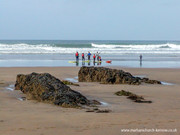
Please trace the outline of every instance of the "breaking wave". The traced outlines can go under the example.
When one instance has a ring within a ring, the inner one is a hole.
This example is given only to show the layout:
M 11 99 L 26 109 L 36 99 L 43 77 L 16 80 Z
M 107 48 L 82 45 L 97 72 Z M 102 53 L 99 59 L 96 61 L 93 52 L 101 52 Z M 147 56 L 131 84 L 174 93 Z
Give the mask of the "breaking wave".
M 85 53 L 89 51 L 93 53 L 95 53 L 98 51 L 102 53 L 108 54 L 113 53 L 117 54 L 128 53 L 180 53 L 180 44 L 174 44 L 170 43 L 162 44 L 130 44 L 126 45 L 112 44 L 101 44 L 89 43 L 82 47 L 83 46 L 82 44 L 78 45 L 79 44 L 73 45 L 67 45 L 59 44 L 61 45 L 49 44 L 29 44 L 25 43 L 13 44 L 8 44 L 0 43 L 0 54 L 11 54 L 9 53 L 16 54 L 34 54 L 57 53 L 74 53 L 77 51 L 79 51 L 79 53 L 85 52 Z
M 118 48 L 124 50 L 122 49 L 127 50 L 160 50 L 167 49 L 176 50 L 180 50 L 180 45 L 172 44 L 169 43 L 165 44 L 155 44 L 139 45 L 122 45 L 106 44 L 96 44 L 92 43 L 91 46 L 95 48 L 110 48 L 108 49 Z

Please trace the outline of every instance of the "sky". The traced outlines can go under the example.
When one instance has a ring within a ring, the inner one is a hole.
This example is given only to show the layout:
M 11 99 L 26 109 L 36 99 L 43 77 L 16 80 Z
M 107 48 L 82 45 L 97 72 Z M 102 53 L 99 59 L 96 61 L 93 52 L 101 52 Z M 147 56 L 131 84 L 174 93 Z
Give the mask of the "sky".
M 0 0 L 0 39 L 20 39 L 63 40 L 180 40 L 180 0 Z

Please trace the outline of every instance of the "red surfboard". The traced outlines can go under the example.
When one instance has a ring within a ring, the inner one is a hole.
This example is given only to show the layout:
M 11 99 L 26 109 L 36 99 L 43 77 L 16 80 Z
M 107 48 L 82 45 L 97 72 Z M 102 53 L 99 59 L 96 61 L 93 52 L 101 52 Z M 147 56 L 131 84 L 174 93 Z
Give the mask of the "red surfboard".
M 108 61 L 105 62 L 107 63 L 111 63 L 113 61 L 110 60 Z

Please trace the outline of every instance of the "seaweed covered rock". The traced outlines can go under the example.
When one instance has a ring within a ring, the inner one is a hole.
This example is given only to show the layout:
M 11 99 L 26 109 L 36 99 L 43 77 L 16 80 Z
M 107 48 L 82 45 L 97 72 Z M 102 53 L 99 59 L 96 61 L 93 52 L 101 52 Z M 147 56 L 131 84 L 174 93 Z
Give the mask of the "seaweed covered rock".
M 152 101 L 145 100 L 143 96 L 140 96 L 130 92 L 128 91 L 123 90 L 113 93 L 118 96 L 127 96 L 127 98 L 132 100 L 133 101 L 137 103 L 152 103 Z
M 73 90 L 58 79 L 48 73 L 44 73 L 40 74 L 36 73 L 32 73 L 32 74 L 25 75 L 21 74 L 17 75 L 16 83 L 15 86 L 15 90 L 20 90 L 24 93 L 26 94 L 28 99 L 34 99 L 42 102 L 46 102 L 65 107 L 77 107 L 83 105 L 90 105 L 91 103 L 91 101 L 89 100 L 84 96 L 78 92 Z
M 85 67 L 81 67 L 78 73 L 78 78 L 79 82 L 99 82 L 103 84 L 127 84 L 138 85 L 142 83 L 142 82 L 152 84 L 161 84 L 161 82 L 156 80 L 150 80 L 147 78 L 143 78 L 135 77 L 128 72 L 126 72 L 122 70 L 113 69 L 102 67 L 87 67 L 83 66 Z

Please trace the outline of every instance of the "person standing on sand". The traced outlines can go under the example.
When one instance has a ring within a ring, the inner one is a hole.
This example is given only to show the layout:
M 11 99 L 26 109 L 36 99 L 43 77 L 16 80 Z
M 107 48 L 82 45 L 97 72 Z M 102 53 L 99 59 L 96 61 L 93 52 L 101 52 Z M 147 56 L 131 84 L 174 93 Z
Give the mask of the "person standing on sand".
M 97 59 L 98 62 L 99 60 L 99 54 L 101 54 L 97 51 L 96 55 Z
M 140 57 L 140 66 L 142 66 L 142 55 L 138 56 Z
M 99 58 L 100 63 L 102 60 L 100 55 Z
M 77 52 L 75 53 L 76 61 L 80 60 L 79 59 L 79 53 Z
M 82 53 L 82 61 L 85 61 L 84 53 Z
M 101 57 L 102 56 L 99 56 L 99 60 L 98 65 L 101 65 L 102 60 Z
M 89 51 L 88 52 L 87 57 L 88 55 L 88 60 L 90 60 L 91 54 Z
M 94 53 L 93 58 L 94 63 L 96 59 L 96 55 Z
M 140 62 L 142 62 L 142 55 L 138 56 L 140 57 Z

